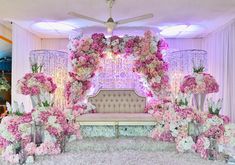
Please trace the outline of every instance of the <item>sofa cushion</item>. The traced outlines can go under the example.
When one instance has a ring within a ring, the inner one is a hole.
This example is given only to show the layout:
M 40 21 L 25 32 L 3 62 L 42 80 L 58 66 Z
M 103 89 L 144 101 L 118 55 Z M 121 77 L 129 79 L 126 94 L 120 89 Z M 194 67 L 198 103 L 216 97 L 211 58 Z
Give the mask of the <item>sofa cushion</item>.
M 135 91 L 133 90 L 107 90 L 102 89 L 94 96 L 89 97 L 88 99 L 92 104 L 96 106 L 96 111 L 99 113 L 143 113 L 145 109 L 146 102 L 146 98 L 141 96 L 137 95 Z
M 156 122 L 156 118 L 155 120 L 152 115 L 147 113 L 87 113 L 89 114 L 84 114 L 80 116 L 77 117 L 77 121 L 80 122 Z

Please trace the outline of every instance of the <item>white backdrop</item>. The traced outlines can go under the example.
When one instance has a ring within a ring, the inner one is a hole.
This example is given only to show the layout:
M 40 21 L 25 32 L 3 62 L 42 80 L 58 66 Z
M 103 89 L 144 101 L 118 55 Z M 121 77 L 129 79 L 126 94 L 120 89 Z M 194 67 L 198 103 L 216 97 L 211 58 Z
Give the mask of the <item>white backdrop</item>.
M 19 94 L 16 91 L 16 85 L 18 80 L 22 78 L 25 74 L 31 71 L 29 60 L 29 52 L 33 49 L 40 49 L 41 47 L 41 39 L 29 32 L 23 29 L 14 23 L 12 26 L 12 39 L 13 43 L 12 58 L 12 92 L 11 90 L 12 96 L 12 102 L 14 101 L 18 101 L 19 103 L 23 102 L 27 111 L 31 111 L 32 107 L 30 97 Z
M 235 119 L 235 109 L 234 111 L 235 105 L 235 20 L 234 20 L 229 23 L 223 27 L 207 36 L 203 41 L 203 48 L 208 51 L 208 71 L 218 80 L 220 87 L 220 91 L 216 96 L 218 99 L 219 97 L 224 99 L 223 106 L 223 114 L 229 115 L 234 123 Z

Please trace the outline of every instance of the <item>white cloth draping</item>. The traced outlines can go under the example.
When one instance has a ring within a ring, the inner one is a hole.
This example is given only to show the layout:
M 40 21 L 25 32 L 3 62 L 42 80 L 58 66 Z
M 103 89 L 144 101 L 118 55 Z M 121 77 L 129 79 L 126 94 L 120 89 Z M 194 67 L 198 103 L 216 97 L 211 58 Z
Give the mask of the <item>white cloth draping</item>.
M 223 105 L 222 114 L 228 115 L 234 123 L 235 119 L 235 109 L 234 111 L 235 105 L 235 20 L 231 21 L 231 22 L 205 37 L 203 41 L 203 45 L 204 49 L 208 51 L 208 69 L 209 73 L 213 75 L 216 79 L 218 82 L 220 86 L 220 90 L 218 94 L 214 95 L 216 99 L 217 98 L 223 98 Z
M 12 87 L 11 91 L 12 95 L 12 102 L 15 101 L 19 102 L 19 103 L 23 102 L 26 111 L 28 112 L 32 110 L 32 104 L 29 96 L 25 96 L 17 93 L 17 87 L 16 89 L 17 81 L 20 79 L 27 73 L 31 72 L 30 64 L 29 59 L 29 52 L 32 50 L 41 48 L 41 39 L 35 35 L 22 28 L 16 24 L 14 23 L 12 26 L 12 39 L 13 43 L 12 48 Z

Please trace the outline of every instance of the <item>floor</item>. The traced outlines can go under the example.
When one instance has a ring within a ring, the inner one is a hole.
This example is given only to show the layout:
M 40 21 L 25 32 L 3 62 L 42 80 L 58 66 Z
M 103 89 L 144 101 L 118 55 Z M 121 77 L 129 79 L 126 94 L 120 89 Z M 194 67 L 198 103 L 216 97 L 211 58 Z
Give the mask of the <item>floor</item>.
M 215 165 L 221 165 L 226 163 L 221 161 L 217 161 L 213 162 L 208 160 L 204 160 L 200 158 L 197 154 L 191 153 L 177 153 L 175 150 L 175 144 L 171 143 L 162 142 L 158 142 L 146 137 L 123 137 L 119 138 L 86 138 L 79 141 L 74 141 L 69 143 L 66 147 L 66 152 L 62 154 L 53 156 L 49 156 L 37 157 L 35 164 L 38 165 L 183 165 L 208 165 L 212 164 Z M 1 165 L 7 163 L 0 162 Z

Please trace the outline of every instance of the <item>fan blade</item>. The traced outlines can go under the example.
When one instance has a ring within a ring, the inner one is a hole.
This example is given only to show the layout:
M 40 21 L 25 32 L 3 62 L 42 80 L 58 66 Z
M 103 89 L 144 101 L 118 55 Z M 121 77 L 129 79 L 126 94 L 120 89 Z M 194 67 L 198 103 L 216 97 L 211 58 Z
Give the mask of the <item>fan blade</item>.
M 73 12 L 69 12 L 68 15 L 74 16 L 79 18 L 91 21 L 104 24 L 106 22 L 93 18 L 92 18 L 88 16 L 83 15 Z
M 144 15 L 143 15 L 131 18 L 120 20 L 115 23 L 120 24 L 125 24 L 131 22 L 133 22 L 145 19 L 152 18 L 153 16 L 153 14 L 146 14 Z

